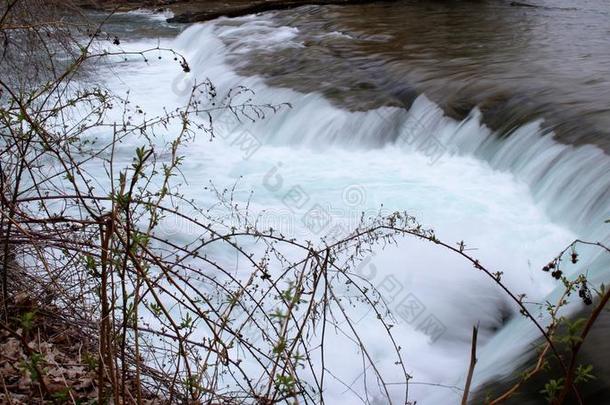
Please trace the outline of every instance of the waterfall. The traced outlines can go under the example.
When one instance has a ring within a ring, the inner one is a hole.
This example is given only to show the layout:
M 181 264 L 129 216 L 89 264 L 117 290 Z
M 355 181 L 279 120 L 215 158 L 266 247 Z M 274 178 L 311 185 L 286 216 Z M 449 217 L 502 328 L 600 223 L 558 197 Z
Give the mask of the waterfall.
M 580 235 L 602 241 L 607 240 L 610 230 L 603 222 L 610 218 L 610 157 L 601 149 L 593 145 L 571 146 L 554 141 L 554 133 L 543 128 L 541 119 L 516 128 L 507 134 L 495 133 L 483 125 L 480 111 L 476 108 L 461 122 L 446 117 L 441 109 L 423 95 L 419 96 L 408 111 L 400 108 L 386 107 L 364 112 L 352 112 L 337 110 L 319 94 L 299 94 L 286 89 L 268 89 L 261 78 L 243 78 L 233 73 L 225 60 L 227 51 L 233 56 L 243 54 L 256 47 L 300 46 L 289 42 L 294 30 L 288 27 L 273 30 L 263 16 L 243 18 L 247 23 L 237 27 L 209 24 L 191 26 L 175 40 L 175 45 L 187 52 L 204 77 L 212 77 L 215 84 L 225 88 L 246 83 L 254 89 L 263 89 L 263 100 L 293 102 L 293 111 L 278 118 L 265 121 L 255 127 L 266 142 L 285 145 L 302 145 L 319 149 L 335 145 L 347 148 L 379 148 L 394 144 L 412 150 L 423 152 L 431 137 L 446 153 L 473 156 L 488 163 L 492 169 L 511 173 L 518 179 L 527 183 L 537 202 L 541 203 L 554 221 L 568 226 Z M 226 50 L 221 40 L 227 38 L 243 38 Z
M 217 140 L 199 139 L 189 148 L 183 171 L 189 182 L 187 192 L 196 200 L 209 175 L 219 182 L 245 177 L 246 186 L 256 190 L 252 208 L 286 212 L 280 190 L 265 188 L 265 178 L 282 175 L 282 186 L 295 185 L 307 191 L 310 203 L 317 202 L 343 214 L 377 209 L 381 204 L 388 209 L 407 210 L 438 228 L 440 237 L 456 241 L 467 240 L 479 249 L 474 254 L 494 268 L 505 270 L 506 283 L 519 292 L 525 292 L 534 300 L 552 299 L 559 291 L 556 283 L 538 269 L 576 237 L 610 243 L 610 226 L 603 221 L 610 219 L 610 157 L 594 145 L 573 146 L 557 142 L 540 120 L 524 124 L 508 133 L 496 133 L 483 124 L 480 111 L 476 108 L 461 122 L 448 117 L 425 94 L 419 95 L 410 108 L 383 107 L 367 111 L 350 111 L 337 107 L 318 93 L 303 94 L 287 88 L 268 87 L 263 77 L 240 75 L 234 65 L 252 49 L 304 46 L 295 40 L 295 28 L 273 26 L 268 14 L 192 25 L 167 44 L 183 53 L 192 68 L 188 75 L 158 61 L 144 70 L 130 63 L 118 80 L 109 79 L 111 89 L 131 88 L 133 101 L 152 111 L 182 103 L 193 85 L 209 77 L 221 94 L 238 85 L 255 90 L 254 103 L 290 103 L 292 107 L 253 123 L 240 122 L 239 132 L 246 129 L 262 146 L 250 154 L 239 148 L 234 136 L 235 126 L 219 126 Z M 510 372 L 536 335 L 530 324 L 516 315 L 505 325 L 503 318 L 509 303 L 491 282 L 457 259 L 419 241 L 408 241 L 375 256 L 375 270 L 400 280 L 402 295 L 413 292 L 431 314 L 443 319 L 444 335 L 432 340 L 410 325 L 399 325 L 396 331 L 407 354 L 408 369 L 415 376 L 414 397 L 420 403 L 452 403 L 460 393 L 427 386 L 426 381 L 461 386 L 469 354 L 469 336 L 472 325 L 479 321 L 483 328 L 475 383 L 481 383 L 496 375 Z M 574 272 L 587 271 L 593 281 L 608 280 L 608 257 L 591 248 L 581 250 L 582 263 L 569 269 Z M 340 342 L 333 360 L 346 380 L 360 377 L 352 374 L 359 362 L 342 358 Z M 391 375 L 393 366 L 386 347 L 375 346 L 381 368 Z M 329 399 L 352 401 L 343 386 L 329 388 Z M 347 189 L 363 190 L 357 205 L 342 196 Z M 289 228 L 298 234 L 310 236 L 298 219 Z M 147 44 L 141 41 L 123 45 L 135 49 Z M 369 340 L 375 340 L 374 331 L 367 331 Z

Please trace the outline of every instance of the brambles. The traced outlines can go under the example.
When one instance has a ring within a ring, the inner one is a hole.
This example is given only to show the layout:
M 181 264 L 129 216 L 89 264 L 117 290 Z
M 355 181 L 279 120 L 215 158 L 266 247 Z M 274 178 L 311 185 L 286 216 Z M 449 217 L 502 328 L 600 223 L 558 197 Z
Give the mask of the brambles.
M 224 112 L 238 121 L 254 122 L 281 111 L 286 105 L 256 105 L 252 90 L 239 86 L 222 95 L 208 79 L 188 87 L 184 106 L 149 117 L 143 108 L 98 86 L 75 84 L 90 64 L 107 58 L 133 56 L 145 63 L 152 55 L 168 54 L 184 74 L 191 69 L 186 59 L 171 49 L 156 47 L 138 52 L 104 49 L 103 45 L 121 45 L 119 37 L 102 34 L 101 27 L 62 32 L 66 62 L 56 67 L 53 41 L 46 43 L 51 51 L 45 55 L 35 82 L 15 74 L 2 76 L 0 113 L 1 215 L 4 341 L 19 345 L 23 369 L 41 401 L 72 400 L 78 395 L 101 402 L 142 402 L 152 395 L 154 400 L 181 403 L 276 403 L 285 402 L 320 403 L 330 374 L 324 359 L 327 341 L 326 326 L 347 337 L 362 357 L 363 368 L 377 381 L 384 401 L 392 400 L 387 377 L 376 365 L 374 355 L 365 344 L 348 305 L 364 306 L 376 317 L 379 337 L 394 350 L 392 381 L 404 385 L 404 401 L 409 401 L 409 376 L 398 342 L 391 332 L 394 325 L 383 297 L 371 283 L 352 271 L 374 248 L 389 245 L 406 236 L 422 239 L 456 253 L 502 289 L 545 338 L 550 352 L 562 358 L 555 350 L 557 323 L 543 325 L 524 303 L 524 296 L 509 291 L 502 282 L 502 271 L 493 271 L 466 252 L 465 243 L 447 244 L 405 212 L 365 219 L 338 241 L 324 243 L 294 240 L 270 228 L 258 226 L 246 207 L 237 206 L 231 190 L 209 189 L 221 211 L 212 212 L 183 197 L 178 186 L 186 150 L 198 136 L 214 140 L 218 114 Z M 41 347 L 28 352 L 34 333 L 50 307 L 60 314 L 62 321 L 80 333 L 88 343 L 79 360 L 79 375 L 59 388 L 50 384 L 51 358 Z M 578 286 L 580 298 L 593 301 L 586 281 L 568 282 L 556 259 L 546 267 L 558 279 L 565 280 L 571 291 Z M 11 299 L 27 289 L 33 303 L 14 319 L 8 319 Z M 565 365 L 565 388 L 591 377 L 591 368 Z M 167 237 L 162 225 L 167 219 L 187 223 L 192 232 L 182 238 Z M 239 258 L 241 275 L 220 253 L 228 252 Z M 127 159 L 117 153 L 124 140 L 133 142 Z M 569 342 L 576 347 L 583 328 L 574 330 Z M 353 293 L 348 302 L 341 294 L 347 284 Z M 19 38 L 27 38 L 37 27 L 27 26 Z M 2 18 L 0 30 L 7 34 L 9 19 Z M 562 395 L 559 385 L 548 390 L 553 396 Z M 557 320 L 562 303 L 550 309 Z

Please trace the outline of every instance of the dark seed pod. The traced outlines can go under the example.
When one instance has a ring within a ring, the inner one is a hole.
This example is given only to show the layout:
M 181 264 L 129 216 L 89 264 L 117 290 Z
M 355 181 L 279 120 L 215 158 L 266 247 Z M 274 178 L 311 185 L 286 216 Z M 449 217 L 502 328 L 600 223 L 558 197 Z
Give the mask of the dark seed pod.
M 582 302 L 586 305 L 591 305 L 592 303 L 592 296 L 590 291 L 586 283 L 586 281 L 582 281 L 579 291 L 579 297 L 584 301 Z

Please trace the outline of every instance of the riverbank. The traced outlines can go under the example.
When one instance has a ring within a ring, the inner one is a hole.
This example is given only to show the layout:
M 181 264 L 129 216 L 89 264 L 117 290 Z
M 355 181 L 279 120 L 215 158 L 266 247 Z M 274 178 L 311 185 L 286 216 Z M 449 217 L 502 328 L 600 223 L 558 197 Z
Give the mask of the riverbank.
M 80 6 L 89 9 L 102 10 L 131 11 L 144 8 L 159 11 L 170 11 L 175 15 L 167 20 L 173 23 L 188 23 L 208 21 L 221 17 L 235 17 L 274 10 L 285 10 L 307 5 L 337 5 L 358 4 L 379 3 L 379 1 L 367 0 L 256 0 L 209 1 L 197 0 L 192 1 L 170 0 L 116 0 L 102 3 L 94 1 L 83 1 L 79 3 Z M 394 2 L 398 0 L 383 0 L 383 2 Z

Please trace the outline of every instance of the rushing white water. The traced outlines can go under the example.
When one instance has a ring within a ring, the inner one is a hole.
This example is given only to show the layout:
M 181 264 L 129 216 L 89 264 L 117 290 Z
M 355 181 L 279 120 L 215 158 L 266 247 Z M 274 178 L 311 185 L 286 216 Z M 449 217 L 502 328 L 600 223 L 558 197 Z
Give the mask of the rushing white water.
M 220 122 L 219 135 L 212 143 L 205 134 L 188 147 L 182 171 L 187 179 L 182 191 L 203 206 L 208 203 L 201 191 L 212 180 L 220 189 L 239 180 L 236 197 L 245 201 L 254 189 L 251 210 L 265 213 L 269 225 L 298 238 L 317 238 L 336 225 L 347 229 L 356 225 L 362 212 L 405 210 L 436 230 L 441 239 L 452 243 L 464 240 L 483 264 L 504 273 L 504 282 L 514 291 L 527 294 L 531 301 L 542 301 L 557 284 L 539 269 L 574 238 L 608 241 L 610 162 L 607 155 L 593 146 L 574 147 L 558 144 L 534 122 L 517 129 L 508 139 L 498 140 L 481 122 L 477 109 L 461 123 L 444 116 L 441 110 L 422 94 L 408 111 L 388 107 L 366 112 L 348 112 L 333 106 L 319 94 L 300 94 L 288 89 L 269 88 L 260 77 L 241 77 L 232 70 L 232 62 L 256 47 L 304 46 L 291 41 L 295 28 L 275 26 L 268 17 L 259 16 L 194 25 L 167 44 L 185 55 L 192 69 L 187 75 L 165 60 L 151 60 L 147 66 L 135 58 L 122 64 L 119 73 L 102 79 L 114 91 L 120 94 L 130 90 L 130 100 L 151 114 L 183 104 L 193 84 L 209 77 L 221 93 L 240 84 L 255 90 L 254 103 L 289 103 L 293 106 L 256 123 L 237 126 Z M 475 380 L 481 382 L 514 366 L 516 357 L 536 335 L 530 324 L 517 317 L 502 328 L 503 317 L 514 308 L 492 282 L 460 259 L 428 243 L 406 239 L 397 246 L 378 252 L 359 270 L 385 293 L 390 308 L 398 313 L 395 332 L 413 380 L 409 398 L 423 404 L 455 403 L 462 393 L 452 388 L 431 385 L 462 386 L 469 359 L 471 326 L 481 323 L 479 358 Z M 351 346 L 342 345 L 342 336 L 330 336 L 327 367 L 350 388 L 331 378 L 327 383 L 327 403 L 356 403 L 364 393 L 363 380 L 368 380 L 369 395 L 375 396 L 374 378 L 362 376 L 361 357 Z M 392 348 L 378 338 L 380 329 L 362 328 L 363 339 L 369 344 L 383 374 L 391 383 L 396 372 Z M 606 278 L 601 270 L 608 260 L 588 250 L 581 255 L 586 259 L 575 271 L 586 267 L 596 279 Z M 329 224 L 322 230 L 306 227 L 302 219 L 316 205 L 329 214 Z M 363 326 L 373 322 L 375 315 L 356 311 L 355 315 Z M 166 224 L 175 238 L 185 237 L 190 230 Z M 256 147 L 246 147 L 238 141 L 246 128 Z M 422 304 L 417 314 L 404 313 L 404 302 Z M 147 48 L 156 41 L 122 44 L 129 49 Z M 127 159 L 131 157 L 135 140 L 118 150 Z M 403 387 L 390 387 L 400 403 Z M 421 326 L 425 319 L 435 321 L 431 330 Z M 298 202 L 285 196 L 298 190 Z

